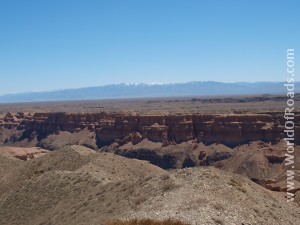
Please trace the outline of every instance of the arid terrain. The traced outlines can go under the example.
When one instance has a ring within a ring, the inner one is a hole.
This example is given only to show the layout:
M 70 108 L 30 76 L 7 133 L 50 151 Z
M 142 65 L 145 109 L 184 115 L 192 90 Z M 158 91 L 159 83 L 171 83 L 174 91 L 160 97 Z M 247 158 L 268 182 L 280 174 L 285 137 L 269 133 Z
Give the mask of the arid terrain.
M 295 110 L 295 187 L 293 191 L 295 195 L 295 202 L 286 203 L 286 169 L 285 162 L 286 144 L 284 140 L 284 110 L 287 99 L 283 96 L 262 95 L 264 96 L 244 96 L 167 98 L 58 102 L 0 104 L 0 224 L 6 225 L 71 224 L 103 224 L 112 219 L 148 218 L 155 219 L 177 219 L 190 224 L 211 224 L 248 225 L 252 224 L 283 225 L 300 223 L 300 136 L 300 112 Z M 294 100 L 298 106 L 300 99 L 298 94 Z
M 96 100 L 74 101 L 48 102 L 20 103 L 0 103 L 0 115 L 4 115 L 8 112 L 27 112 L 31 113 L 42 112 L 63 112 L 82 113 L 105 112 L 135 112 L 141 114 L 147 114 L 178 113 L 224 113 L 247 112 L 254 113 L 254 112 L 277 111 L 281 112 L 286 103 L 286 97 L 282 95 L 256 95 L 254 96 L 210 96 L 204 97 L 194 96 L 190 97 L 162 98 L 154 98 L 126 99 Z M 296 93 L 295 98 L 296 103 L 300 101 L 300 95 Z

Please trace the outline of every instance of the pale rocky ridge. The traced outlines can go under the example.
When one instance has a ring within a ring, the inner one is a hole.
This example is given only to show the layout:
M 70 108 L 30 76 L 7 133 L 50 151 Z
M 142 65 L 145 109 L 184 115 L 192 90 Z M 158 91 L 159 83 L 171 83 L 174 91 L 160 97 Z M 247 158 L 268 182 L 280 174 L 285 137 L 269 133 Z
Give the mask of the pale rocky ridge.
M 35 159 L 27 161 L 18 160 L 18 162 L 10 158 L 0 155 L 0 225 L 38 225 L 42 224 L 53 225 L 103 225 L 108 219 L 141 218 L 162 219 L 171 218 L 187 222 L 193 225 L 214 225 L 218 224 L 239 225 L 251 224 L 280 225 L 295 225 L 300 223 L 300 208 L 294 203 L 289 204 L 275 192 L 265 189 L 243 177 L 211 167 L 198 167 L 167 171 L 161 169 L 144 161 L 129 159 L 109 153 L 100 153 L 81 146 L 68 146 Z

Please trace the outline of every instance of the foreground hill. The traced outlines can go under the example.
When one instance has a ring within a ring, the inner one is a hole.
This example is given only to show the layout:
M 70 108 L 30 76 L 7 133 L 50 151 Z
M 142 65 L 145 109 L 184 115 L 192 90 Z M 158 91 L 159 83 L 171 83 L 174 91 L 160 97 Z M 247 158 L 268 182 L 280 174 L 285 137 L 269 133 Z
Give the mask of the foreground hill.
M 37 92 L 14 94 L 9 94 L 0 96 L 0 102 L 21 102 L 44 101 L 80 100 L 95 99 L 132 98 L 153 97 L 189 96 L 193 96 L 232 95 L 270 94 L 282 94 L 287 92 L 282 82 L 261 82 L 249 83 L 245 82 L 231 83 L 213 82 L 192 82 L 184 83 L 162 84 L 156 84 L 152 85 L 148 84 L 119 84 L 73 89 L 45 92 Z M 300 86 L 296 82 L 295 87 Z M 298 92 L 297 88 L 294 92 Z
M 98 153 L 82 146 L 69 146 L 28 161 L 23 161 L 0 155 L 0 225 L 35 225 L 39 224 L 72 225 L 76 224 L 93 225 L 104 224 L 108 219 L 117 218 L 152 218 L 156 219 L 171 218 L 178 219 L 193 224 L 264 224 L 268 225 L 299 224 L 300 220 L 300 210 L 294 203 L 288 204 L 275 193 L 267 190 L 245 178 L 237 175 L 210 167 L 174 170 L 168 172 L 146 162 L 133 159 L 129 159 L 109 153 Z

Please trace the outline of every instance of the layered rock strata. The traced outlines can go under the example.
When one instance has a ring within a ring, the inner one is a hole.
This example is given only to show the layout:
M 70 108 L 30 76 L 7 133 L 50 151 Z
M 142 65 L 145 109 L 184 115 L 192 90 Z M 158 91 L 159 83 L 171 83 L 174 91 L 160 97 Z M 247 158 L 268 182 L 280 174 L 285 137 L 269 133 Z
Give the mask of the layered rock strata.
M 245 143 L 258 140 L 269 142 L 276 142 L 284 137 L 284 119 L 281 113 L 248 114 L 229 114 L 225 115 L 211 114 L 184 114 L 162 115 L 143 115 L 120 113 L 103 113 L 36 113 L 32 116 L 21 113 L 14 115 L 10 113 L 0 120 L 0 126 L 8 128 L 16 127 L 19 130 L 24 130 L 23 138 L 29 137 L 33 132 L 37 133 L 40 137 L 44 137 L 50 134 L 61 131 L 76 132 L 85 129 L 95 132 L 98 145 L 102 146 L 110 144 L 116 140 L 121 140 L 127 137 L 132 136 L 142 138 L 135 138 L 135 142 L 146 138 L 154 142 L 175 143 L 179 143 L 195 139 L 206 144 L 219 143 L 232 147 Z M 300 114 L 295 116 L 295 141 L 299 141 L 300 128 L 299 124 L 300 120 Z

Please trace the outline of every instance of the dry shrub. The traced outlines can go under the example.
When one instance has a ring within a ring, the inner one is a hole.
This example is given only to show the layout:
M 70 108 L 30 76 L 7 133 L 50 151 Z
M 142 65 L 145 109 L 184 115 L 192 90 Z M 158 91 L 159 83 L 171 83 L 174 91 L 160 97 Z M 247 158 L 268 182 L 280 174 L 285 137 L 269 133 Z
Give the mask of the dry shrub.
M 224 206 L 222 204 L 218 203 L 214 204 L 213 206 L 216 210 L 220 211 L 224 210 Z
M 248 192 L 247 191 L 244 186 L 243 187 L 242 181 L 238 180 L 232 178 L 229 183 L 229 185 L 234 186 L 240 191 L 244 193 Z
M 220 179 L 220 176 L 217 174 L 213 173 L 212 176 L 213 178 Z
M 193 209 L 198 208 L 205 205 L 209 204 L 209 200 L 205 198 L 194 198 L 188 202 L 186 203 L 188 204 L 184 204 L 178 208 L 180 212 L 181 211 L 190 210 L 195 210 Z
M 135 199 L 134 200 L 135 205 L 138 205 L 146 201 L 148 199 L 144 196 L 140 196 Z
M 148 181 L 152 179 L 154 177 L 151 175 L 149 175 L 145 177 L 145 181 Z
M 113 220 L 106 223 L 105 225 L 188 225 L 190 224 L 177 220 L 170 219 L 162 220 L 144 219 L 131 219 L 127 220 Z
M 171 181 L 167 181 L 169 182 L 165 182 L 162 187 L 162 189 L 164 192 L 168 192 L 169 191 L 174 190 L 174 189 L 179 187 L 179 185 Z
M 161 180 L 166 180 L 170 179 L 170 175 L 168 174 L 164 174 L 162 175 L 161 176 Z
M 222 219 L 218 218 L 213 218 L 214 222 L 219 225 L 225 225 L 225 223 Z
M 219 168 L 223 168 L 223 166 L 224 166 L 222 162 L 216 162 L 214 165 L 215 167 L 221 169 Z

